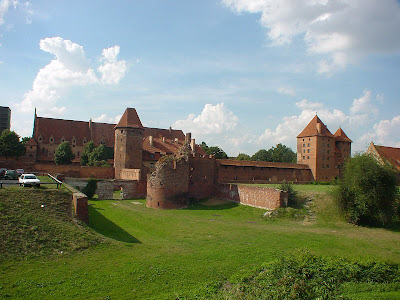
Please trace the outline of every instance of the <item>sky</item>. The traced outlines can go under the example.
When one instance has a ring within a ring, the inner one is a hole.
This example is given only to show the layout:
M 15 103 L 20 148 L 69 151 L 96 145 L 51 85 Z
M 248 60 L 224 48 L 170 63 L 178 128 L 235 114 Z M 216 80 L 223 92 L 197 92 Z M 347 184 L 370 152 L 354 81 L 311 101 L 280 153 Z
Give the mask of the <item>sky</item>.
M 231 157 L 243 153 L 251 155 L 260 149 L 268 149 L 280 142 L 296 151 L 296 137 L 316 113 L 333 134 L 340 126 L 353 141 L 352 147 L 353 153 L 365 151 L 371 141 L 379 145 L 400 147 L 400 1 L 396 0 L 278 0 L 171 0 L 121 1 L 89 0 L 81 1 L 37 0 L 30 2 L 15 0 L 0 0 L 0 74 L 1 106 L 9 106 L 12 111 L 11 129 L 23 137 L 32 135 L 34 112 L 36 107 L 38 116 L 76 120 L 116 123 L 127 107 L 135 107 L 144 126 L 179 129 L 191 133 L 196 142 L 219 146 Z

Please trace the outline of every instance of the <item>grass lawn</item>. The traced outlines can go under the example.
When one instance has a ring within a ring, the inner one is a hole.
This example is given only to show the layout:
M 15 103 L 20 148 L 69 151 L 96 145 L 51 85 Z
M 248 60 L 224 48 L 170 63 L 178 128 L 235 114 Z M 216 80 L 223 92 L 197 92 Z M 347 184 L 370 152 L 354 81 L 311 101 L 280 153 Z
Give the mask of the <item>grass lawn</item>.
M 16 299 L 162 299 L 210 297 L 221 283 L 245 276 L 261 265 L 283 255 L 288 255 L 304 249 L 321 256 L 340 257 L 362 262 L 373 261 L 400 263 L 400 233 L 383 229 L 364 228 L 346 224 L 340 217 L 325 192 L 325 186 L 306 185 L 313 191 L 308 191 L 314 199 L 313 208 L 317 215 L 316 220 L 264 219 L 263 210 L 230 203 L 211 205 L 204 202 L 183 210 L 157 210 L 146 208 L 144 200 L 90 200 L 90 227 L 81 229 L 83 235 L 95 232 L 106 237 L 106 241 L 82 250 L 66 254 L 32 257 L 18 256 L 1 260 L 0 273 L 0 297 Z M 400 286 L 395 284 L 385 288 L 381 285 L 382 293 L 394 295 L 392 299 L 400 298 Z M 352 284 L 347 291 L 354 297 L 367 294 L 371 286 L 361 286 L 357 290 Z

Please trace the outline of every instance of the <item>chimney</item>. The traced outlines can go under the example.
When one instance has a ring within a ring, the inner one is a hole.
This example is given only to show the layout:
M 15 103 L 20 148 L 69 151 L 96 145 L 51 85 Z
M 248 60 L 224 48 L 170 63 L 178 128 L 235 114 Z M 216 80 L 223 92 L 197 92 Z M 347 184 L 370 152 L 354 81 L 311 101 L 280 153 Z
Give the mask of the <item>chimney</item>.
M 195 153 L 195 147 L 196 143 L 195 145 L 195 139 L 191 139 L 190 146 L 192 150 L 193 153 Z
M 90 118 L 89 123 L 90 136 L 90 140 L 93 140 L 93 133 L 92 130 L 93 132 L 92 125 L 92 118 Z
M 321 123 L 317 123 L 316 125 L 318 134 L 321 134 L 322 132 L 322 124 Z
M 189 132 L 190 133 L 186 133 L 185 140 L 185 144 L 190 144 L 191 140 L 191 133 Z
M 150 146 L 154 147 L 153 146 L 153 136 L 149 136 L 149 140 Z

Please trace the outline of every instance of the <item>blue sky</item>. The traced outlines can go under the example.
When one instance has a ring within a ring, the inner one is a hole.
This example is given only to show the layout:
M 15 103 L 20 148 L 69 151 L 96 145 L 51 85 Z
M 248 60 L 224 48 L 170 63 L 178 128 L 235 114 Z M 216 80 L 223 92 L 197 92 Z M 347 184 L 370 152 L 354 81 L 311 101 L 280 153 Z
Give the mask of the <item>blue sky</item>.
M 282 143 L 296 149 L 296 136 L 317 113 L 333 134 L 340 125 L 353 141 L 353 153 L 365 150 L 370 141 L 388 146 L 400 147 L 400 34 L 400 3 L 395 0 L 313 0 L 307 1 L 283 0 L 141 1 L 32 1 L 0 0 L 0 88 L 3 94 L 0 105 L 12 108 L 12 129 L 22 136 L 31 136 L 34 110 L 35 106 L 39 116 L 115 123 L 127 107 L 136 107 L 144 126 L 181 129 L 185 132 L 191 132 L 196 141 L 219 146 L 232 156 L 242 152 L 253 154 L 258 150 Z

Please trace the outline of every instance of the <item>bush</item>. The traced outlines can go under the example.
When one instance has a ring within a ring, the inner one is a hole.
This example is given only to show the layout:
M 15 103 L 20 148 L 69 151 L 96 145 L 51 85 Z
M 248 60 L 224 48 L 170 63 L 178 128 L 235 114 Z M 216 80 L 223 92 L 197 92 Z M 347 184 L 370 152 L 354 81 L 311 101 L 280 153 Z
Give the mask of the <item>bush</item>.
M 313 255 L 308 252 L 299 252 L 293 255 L 286 256 L 266 264 L 265 264 L 250 275 L 239 279 L 235 284 L 225 284 L 218 294 L 224 299 L 322 299 L 343 298 L 342 293 L 342 284 L 346 282 L 360 283 L 364 282 L 373 283 L 381 283 L 398 282 L 400 279 L 400 270 L 398 265 L 372 262 L 366 264 L 353 262 L 343 259 L 327 259 Z
M 335 191 L 335 198 L 348 221 L 355 224 L 386 226 L 392 223 L 396 220 L 398 207 L 396 207 L 396 200 L 397 194 L 395 173 L 391 167 L 387 165 L 381 165 L 371 156 L 365 154 L 361 155 L 357 155 L 346 162 L 344 166 L 343 178 L 339 182 Z
M 287 192 L 288 194 L 288 206 L 296 206 L 297 200 L 297 191 L 295 191 L 293 187 L 293 183 L 284 181 L 283 182 L 279 187 L 279 189 Z
M 92 199 L 96 191 L 97 185 L 97 180 L 95 179 L 89 179 L 89 180 L 86 186 L 82 189 L 82 193 L 83 193 L 89 198 L 87 199 Z

